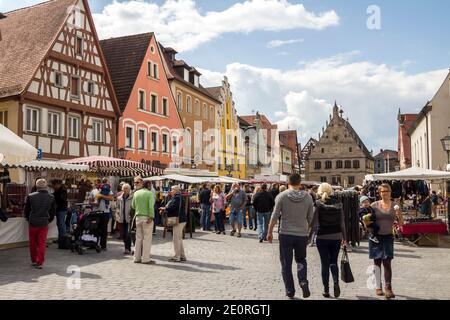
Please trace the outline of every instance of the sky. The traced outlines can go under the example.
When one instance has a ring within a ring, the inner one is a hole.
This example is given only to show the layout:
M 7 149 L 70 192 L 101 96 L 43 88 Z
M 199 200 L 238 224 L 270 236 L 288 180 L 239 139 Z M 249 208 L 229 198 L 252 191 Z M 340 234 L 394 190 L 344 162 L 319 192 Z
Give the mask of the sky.
M 311 137 L 317 138 L 330 114 L 335 101 L 342 107 L 344 113 L 374 156 L 381 149 L 397 149 L 397 115 L 399 107 L 403 113 L 416 113 L 431 99 L 442 83 L 450 67 L 450 42 L 445 41 L 450 24 L 447 14 L 450 10 L 450 2 L 442 0 L 370 0 L 246 0 L 166 0 L 142 0 L 138 1 L 112 0 L 89 0 L 100 39 L 152 31 L 163 45 L 173 47 L 179 52 L 177 56 L 202 72 L 201 83 L 205 86 L 219 86 L 224 75 L 228 77 L 238 113 L 243 116 L 258 111 L 265 114 L 282 129 L 297 129 L 300 142 L 304 143 Z M 4 12 L 39 2 L 32 0 L 0 0 L 0 11 Z

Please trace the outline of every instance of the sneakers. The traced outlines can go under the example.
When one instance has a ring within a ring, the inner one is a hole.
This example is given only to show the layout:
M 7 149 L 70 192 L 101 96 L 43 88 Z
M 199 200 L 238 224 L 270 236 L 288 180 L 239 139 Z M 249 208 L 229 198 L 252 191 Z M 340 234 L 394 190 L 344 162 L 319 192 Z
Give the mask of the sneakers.
M 230 236 L 234 236 L 236 232 L 236 230 L 232 230 L 230 233 Z
M 369 238 L 369 240 L 377 244 L 379 244 L 379 239 L 378 241 L 377 237 L 373 236 Z
M 135 260 L 132 262 L 137 263 L 142 263 L 142 261 L 140 260 Z
M 148 260 L 150 261 L 142 262 L 142 264 L 150 265 L 153 265 L 157 263 L 153 260 Z
M 335 284 L 334 287 L 334 296 L 335 298 L 339 298 L 341 293 L 340 289 L 339 284 Z
M 222 235 L 226 235 L 226 232 L 225 231 L 221 232 L 224 234 Z
M 174 257 L 170 258 L 167 260 L 170 262 L 178 263 L 181 262 L 181 259 L 177 259 Z
M 39 270 L 43 269 L 43 266 L 41 265 L 36 264 L 34 267 Z
M 311 294 L 309 288 L 308 282 L 305 282 L 300 285 L 300 286 L 303 292 L 303 298 L 306 298 L 310 297 Z
M 331 297 L 329 292 L 326 291 L 325 290 L 322 294 L 324 298 L 330 298 Z
M 249 230 L 253 230 L 253 226 L 251 226 L 250 225 Z
M 261 239 L 260 238 L 259 243 L 263 243 L 263 239 Z

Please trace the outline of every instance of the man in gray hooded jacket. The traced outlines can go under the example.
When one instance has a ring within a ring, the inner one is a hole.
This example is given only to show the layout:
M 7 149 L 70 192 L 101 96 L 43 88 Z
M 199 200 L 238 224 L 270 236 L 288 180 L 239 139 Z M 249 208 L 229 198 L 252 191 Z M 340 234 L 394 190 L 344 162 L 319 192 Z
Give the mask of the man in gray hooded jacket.
M 291 299 L 295 297 L 295 288 L 292 270 L 293 256 L 297 264 L 297 274 L 304 298 L 310 297 L 310 293 L 307 278 L 307 270 L 306 253 L 309 227 L 312 223 L 313 219 L 313 201 L 311 196 L 305 191 L 300 190 L 301 182 L 299 174 L 292 174 L 289 178 L 289 189 L 281 193 L 276 197 L 274 210 L 270 222 L 268 234 L 268 241 L 272 244 L 273 236 L 273 229 L 281 216 L 279 240 L 280 252 L 280 260 L 282 268 L 282 275 L 286 291 L 286 296 Z

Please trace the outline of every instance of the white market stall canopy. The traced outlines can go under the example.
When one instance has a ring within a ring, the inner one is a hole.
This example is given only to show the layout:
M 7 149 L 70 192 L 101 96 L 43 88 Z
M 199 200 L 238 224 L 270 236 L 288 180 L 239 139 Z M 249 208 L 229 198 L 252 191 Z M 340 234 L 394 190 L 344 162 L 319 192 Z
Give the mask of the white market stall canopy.
M 15 167 L 31 170 L 53 170 L 76 171 L 89 171 L 89 166 L 87 165 L 83 165 L 69 164 L 64 162 L 56 161 L 36 160 L 18 165 Z
M 248 181 L 233 178 L 220 176 L 218 177 L 202 177 L 188 176 L 176 174 L 169 174 L 171 175 L 157 176 L 144 179 L 147 181 L 155 181 L 172 180 L 180 182 L 192 184 L 209 183 L 225 183 L 229 184 L 237 182 L 238 183 L 244 183 Z
M 450 180 L 450 172 L 431 170 L 423 168 L 416 167 L 412 167 L 401 171 L 383 174 L 378 174 L 368 175 L 364 178 L 368 181 L 399 180 L 397 181 L 423 180 L 427 181 L 444 180 Z
M 170 174 L 172 175 L 167 175 L 160 177 L 163 178 L 165 179 L 163 180 L 173 180 L 179 182 L 191 184 L 197 184 L 207 182 L 207 181 L 205 178 L 197 177 L 186 176 L 177 174 Z
M 7 166 L 12 166 L 31 161 L 36 159 L 38 150 L 4 126 L 0 124 L 0 165 Z

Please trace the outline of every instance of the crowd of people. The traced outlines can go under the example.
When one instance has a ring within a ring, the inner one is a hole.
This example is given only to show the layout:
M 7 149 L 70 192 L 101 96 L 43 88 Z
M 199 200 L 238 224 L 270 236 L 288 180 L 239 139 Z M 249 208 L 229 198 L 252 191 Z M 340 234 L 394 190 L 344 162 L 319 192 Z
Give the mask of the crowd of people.
M 341 250 L 347 246 L 343 207 L 334 193 L 332 186 L 326 183 L 306 189 L 301 186 L 299 174 L 294 174 L 289 177 L 288 186 L 273 185 L 270 189 L 265 183 L 252 189 L 246 184 L 243 189 L 239 183 L 234 183 L 227 193 L 223 192 L 220 185 L 203 185 L 198 196 L 201 206 L 201 222 L 203 230 L 220 234 L 226 234 L 225 222 L 227 207 L 229 211 L 230 236 L 242 237 L 242 227 L 256 231 L 260 243 L 266 242 L 272 243 L 274 228 L 278 224 L 280 259 L 283 279 L 287 297 L 293 299 L 296 293 L 292 269 L 293 258 L 297 264 L 297 276 L 304 298 L 310 297 L 310 292 L 307 271 L 307 245 L 313 242 L 317 248 L 320 258 L 324 298 L 330 298 L 330 272 L 332 277 L 333 296 L 340 297 L 338 257 Z M 138 176 L 134 180 L 134 191 L 128 183 L 120 183 L 114 215 L 112 205 L 115 198 L 107 179 L 97 181 L 92 190 L 86 189 L 86 197 L 97 212 L 103 213 L 100 225 L 100 245 L 103 251 L 107 249 L 108 227 L 110 219 L 114 217 L 115 223 L 120 225 L 121 237 L 124 243 L 124 254 L 134 256 L 134 263 L 155 264 L 151 254 L 152 240 L 157 217 L 161 224 L 161 217 L 172 220 L 174 256 L 169 258 L 169 262 L 182 262 L 187 260 L 183 244 L 183 231 L 187 222 L 186 200 L 181 194 L 181 188 L 177 185 L 172 186 L 168 197 L 162 202 L 161 191 Z M 360 197 L 361 209 L 359 213 L 361 221 L 370 232 L 369 245 L 369 258 L 373 260 L 376 267 L 384 269 L 385 286 L 383 291 L 380 278 L 375 294 L 391 299 L 395 297 L 392 288 L 392 260 L 394 256 L 394 224 L 404 224 L 399 206 L 392 200 L 391 187 L 387 184 L 381 184 L 378 191 L 382 200 L 371 203 L 369 198 L 363 195 Z M 58 241 L 62 242 L 67 234 L 66 221 L 68 212 L 67 193 L 60 181 L 52 182 L 53 194 L 49 193 L 46 179 L 38 179 L 34 191 L 26 199 L 25 216 L 29 222 L 30 252 L 33 267 L 41 269 L 44 263 L 48 225 L 56 217 L 58 228 Z M 214 216 L 214 231 L 210 224 Z

